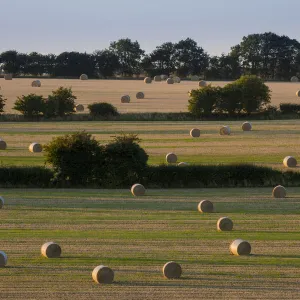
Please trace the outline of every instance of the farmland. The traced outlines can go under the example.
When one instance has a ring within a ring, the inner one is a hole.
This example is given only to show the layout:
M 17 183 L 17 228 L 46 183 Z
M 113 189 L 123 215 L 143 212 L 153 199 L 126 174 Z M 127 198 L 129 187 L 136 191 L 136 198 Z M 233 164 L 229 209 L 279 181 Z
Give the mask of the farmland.
M 35 299 L 45 297 L 63 299 L 71 296 L 77 299 L 171 299 L 191 299 L 200 295 L 204 298 L 266 298 L 282 298 L 295 299 L 299 296 L 300 263 L 299 246 L 300 248 L 299 219 L 300 188 L 290 188 L 286 199 L 271 199 L 271 189 L 255 189 L 148 190 L 145 198 L 133 198 L 127 190 L 16 190 L 4 189 L 0 191 L 6 200 L 5 209 L 1 210 L 1 249 L 9 255 L 8 267 L 0 270 L 1 282 L 0 299 Z M 94 267 L 100 264 L 109 265 L 115 272 L 115 284 L 108 286 L 99 286 L 92 281 L 91 274 Z M 245 257 L 234 257 L 229 254 L 229 243 L 236 238 L 243 238 L 251 243 L 253 255 Z M 168 281 L 162 277 L 161 269 L 165 262 L 174 260 L 182 265 L 183 275 L 181 279 Z M 44 242 L 53 240 L 60 244 L 63 251 L 62 257 L 58 259 L 45 259 L 40 256 L 40 247 Z M 230 232 L 216 232 L 216 224 L 218 217 L 229 216 L 234 222 L 234 230 Z M 204 198 L 214 202 L 216 213 L 203 215 L 197 212 L 197 203 Z
M 6 151 L 0 151 L 0 162 L 4 165 L 44 165 L 43 153 L 32 154 L 28 150 L 29 143 L 38 142 L 44 144 L 50 141 L 53 137 L 77 131 L 85 130 L 90 133 L 103 144 L 107 143 L 112 140 L 113 136 L 122 132 L 138 134 L 142 140 L 141 145 L 149 155 L 149 164 L 161 164 L 165 162 L 165 155 L 169 152 L 177 153 L 179 161 L 189 162 L 193 164 L 244 163 L 253 163 L 282 169 L 282 161 L 284 157 L 290 155 L 298 157 L 300 142 L 298 137 L 300 133 L 299 129 L 300 121 L 296 120 L 275 121 L 253 121 L 253 132 L 242 132 L 240 121 L 226 122 L 232 129 L 232 136 L 220 136 L 218 131 L 223 122 L 54 122 L 28 123 L 24 122 L 12 123 L 2 123 L 0 137 L 6 141 L 8 146 Z M 195 127 L 201 130 L 201 138 L 190 138 L 189 133 L 190 129 Z
M 74 80 L 52 79 L 41 79 L 42 88 L 35 88 L 31 87 L 31 82 L 35 79 L 14 79 L 11 81 L 1 81 L 1 94 L 8 99 L 5 109 L 6 113 L 16 113 L 12 108 L 14 102 L 18 96 L 26 95 L 32 93 L 36 93 L 40 95 L 47 96 L 54 90 L 61 86 L 68 87 L 72 87 L 73 92 L 77 97 L 77 103 L 87 105 L 96 102 L 107 102 L 116 106 L 121 113 L 130 112 L 187 112 L 188 94 L 189 90 L 198 88 L 198 82 L 183 81 L 179 84 L 168 85 L 164 82 L 154 82 L 151 84 L 146 84 L 141 80 L 90 80 L 86 81 Z M 290 102 L 297 103 L 298 99 L 296 93 L 300 86 L 298 83 L 267 83 L 272 92 L 272 105 L 277 105 Z M 125 94 L 131 95 L 131 104 L 125 103 L 121 104 L 120 97 Z M 143 91 L 145 94 L 145 99 L 136 101 L 135 96 L 138 91 Z M 215 86 L 224 86 L 227 82 L 211 82 Z

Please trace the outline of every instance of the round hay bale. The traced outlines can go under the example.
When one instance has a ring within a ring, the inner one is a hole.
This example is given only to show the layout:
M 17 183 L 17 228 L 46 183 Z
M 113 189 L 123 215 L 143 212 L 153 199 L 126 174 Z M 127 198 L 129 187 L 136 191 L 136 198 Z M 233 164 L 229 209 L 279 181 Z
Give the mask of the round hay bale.
M 291 76 L 291 82 L 298 82 L 299 80 L 297 76 L 293 76 L 292 78 Z
M 182 270 L 181 266 L 177 263 L 173 261 L 166 263 L 163 267 L 163 274 L 165 278 L 170 279 L 176 279 L 180 278 L 182 274 Z
M 5 80 L 12 80 L 13 79 L 13 75 L 11 74 L 5 74 L 4 77 Z
M 156 75 L 158 76 L 154 76 L 154 81 L 157 82 L 161 82 L 162 79 L 160 75 Z
M 194 128 L 190 130 L 190 136 L 194 138 L 200 137 L 200 130 L 196 128 Z
M 200 81 L 199 82 L 199 87 L 205 87 L 207 85 L 206 81 L 202 80 Z
M 144 80 L 144 83 L 149 84 L 153 83 L 152 82 L 152 79 L 150 77 L 146 77 Z
M 220 131 L 220 135 L 230 135 L 231 134 L 231 130 L 229 126 L 223 126 L 221 127 L 219 133 Z
M 57 244 L 53 242 L 48 242 L 44 244 L 43 244 L 41 248 L 41 253 L 44 257 L 49 258 L 59 258 L 61 255 L 61 247 Z
M 180 167 L 188 166 L 189 164 L 185 162 L 181 162 L 177 165 Z
M 1 251 L 0 252 L 0 267 L 5 267 L 7 264 L 7 256 L 5 252 Z
M 1 195 L 0 197 L 0 209 L 2 209 L 4 205 L 4 199 Z
M 0 139 L 0 150 L 6 150 L 7 146 L 6 142 Z
M 78 104 L 78 106 L 77 104 L 75 108 L 76 112 L 83 112 L 84 110 L 84 106 L 82 104 Z
M 251 247 L 250 243 L 244 240 L 240 239 L 235 239 L 230 245 L 230 253 L 234 255 L 240 256 L 241 255 L 249 255 L 251 252 Z
M 174 83 L 180 83 L 181 81 L 181 79 L 179 77 L 175 76 L 174 78 L 173 76 Z
M 143 92 L 139 92 L 136 94 L 136 98 L 139 99 L 144 99 L 145 96 Z
M 286 196 L 286 190 L 283 186 L 279 185 L 275 187 L 272 192 L 272 196 L 275 198 L 285 198 Z
M 145 195 L 145 191 L 146 191 L 144 186 L 140 184 L 134 184 L 131 188 L 131 193 L 135 196 L 143 196 Z
M 29 150 L 30 152 L 34 153 L 38 153 L 42 152 L 42 145 L 38 143 L 32 143 L 31 145 L 30 143 Z
M 300 97 L 300 90 L 299 90 L 296 92 L 296 96 L 299 97 Z
M 121 103 L 129 103 L 130 101 L 130 96 L 129 95 L 125 95 L 121 97 Z
M 242 130 L 245 131 L 251 131 L 252 130 L 252 126 L 250 122 L 244 122 L 242 125 Z
M 36 80 L 32 82 L 31 85 L 33 87 L 41 87 L 41 82 L 38 80 Z
M 177 161 L 177 155 L 173 153 L 169 153 L 166 155 L 166 159 L 167 163 L 176 163 Z
M 214 210 L 214 206 L 212 202 L 208 200 L 205 200 L 201 201 L 198 205 L 198 211 L 202 213 L 212 213 Z
M 283 163 L 284 166 L 290 168 L 295 168 L 297 165 L 297 161 L 294 157 L 290 156 L 288 156 L 284 158 Z
M 167 80 L 168 76 L 166 75 L 161 75 L 161 80 Z
M 174 82 L 173 78 L 168 78 L 166 81 L 167 84 L 174 84 Z
M 231 231 L 233 228 L 233 224 L 232 220 L 227 217 L 223 217 L 219 219 L 217 223 L 217 230 L 220 231 Z
M 92 277 L 95 282 L 101 284 L 109 284 L 113 283 L 114 277 L 114 273 L 112 269 L 103 265 L 98 265 L 100 266 L 95 267 L 92 273 Z
M 81 76 L 80 74 L 80 80 L 88 80 L 88 76 L 86 74 L 82 74 Z

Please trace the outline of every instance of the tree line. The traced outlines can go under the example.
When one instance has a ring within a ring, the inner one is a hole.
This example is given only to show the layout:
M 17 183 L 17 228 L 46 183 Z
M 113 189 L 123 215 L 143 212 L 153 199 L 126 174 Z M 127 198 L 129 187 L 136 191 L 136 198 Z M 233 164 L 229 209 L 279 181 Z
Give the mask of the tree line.
M 158 46 L 150 53 L 145 53 L 138 42 L 127 38 L 112 42 L 108 49 L 94 51 L 93 53 L 65 52 L 58 55 L 33 52 L 28 54 L 12 50 L 6 51 L 0 54 L 0 65 L 3 72 L 11 73 L 15 76 L 42 76 L 76 78 L 85 73 L 91 78 L 110 78 L 118 75 L 126 77 L 143 74 L 149 76 L 174 74 L 182 78 L 194 75 L 213 80 L 234 80 L 243 75 L 256 75 L 266 80 L 288 80 L 293 76 L 300 76 L 300 43 L 296 40 L 284 35 L 281 36 L 271 32 L 260 34 L 252 34 L 245 36 L 239 44 L 232 47 L 229 53 L 218 56 L 211 56 L 191 38 L 187 38 L 176 43 L 168 42 Z

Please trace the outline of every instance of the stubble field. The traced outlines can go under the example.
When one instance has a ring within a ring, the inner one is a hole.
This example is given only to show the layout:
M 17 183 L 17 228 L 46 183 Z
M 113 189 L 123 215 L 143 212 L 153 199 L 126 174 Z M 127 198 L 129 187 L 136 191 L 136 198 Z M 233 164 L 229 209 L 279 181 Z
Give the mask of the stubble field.
M 149 190 L 144 198 L 133 198 L 128 190 L 15 190 L 5 189 L 0 191 L 6 200 L 6 207 L 1 211 L 0 232 L 1 249 L 8 254 L 9 262 L 7 267 L 0 270 L 1 286 L 0 299 L 213 299 L 298 299 L 300 291 L 300 235 L 299 230 L 300 188 L 289 188 L 288 198 L 280 200 L 271 198 L 271 189 L 220 189 L 182 190 Z M 115 271 L 115 282 L 108 286 L 100 286 L 92 281 L 91 274 L 94 267 L 101 264 L 107 265 Z M 236 237 L 248 240 L 252 246 L 252 256 L 238 257 L 229 254 L 229 245 Z M 172 260 L 180 263 L 183 269 L 183 277 L 177 280 L 168 280 L 163 278 L 161 269 L 164 264 Z M 46 241 L 55 241 L 62 246 L 62 257 L 58 259 L 41 258 L 40 247 Z M 234 230 L 230 232 L 216 232 L 217 219 L 224 216 L 230 217 L 234 223 Z M 210 199 L 215 205 L 215 213 L 203 215 L 197 212 L 197 203 L 203 199 Z
M 242 122 L 237 121 L 231 122 L 121 122 L 68 122 L 12 123 L 2 122 L 0 138 L 7 142 L 7 150 L 0 152 L 0 164 L 5 165 L 44 165 L 43 153 L 29 153 L 28 148 L 29 144 L 35 142 L 45 144 L 55 137 L 68 133 L 84 130 L 93 135 L 101 144 L 105 144 L 112 140 L 114 136 L 122 132 L 137 134 L 142 140 L 141 145 L 149 155 L 149 164 L 160 164 L 165 163 L 165 155 L 170 152 L 177 153 L 178 160 L 194 164 L 206 164 L 251 163 L 283 169 L 282 161 L 284 157 L 290 155 L 299 158 L 300 138 L 300 120 L 283 120 L 279 121 L 252 121 L 253 131 L 244 133 L 241 129 Z M 232 130 L 231 136 L 219 136 L 220 125 L 229 125 Z M 191 138 L 188 131 L 195 127 L 201 130 L 201 138 Z
M 1 285 L 0 299 L 245 299 L 298 299 L 300 291 L 299 283 L 300 277 L 300 188 L 289 188 L 287 199 L 272 199 L 270 188 L 250 189 L 149 190 L 144 198 L 133 198 L 128 190 L 55 190 L 1 189 L 0 194 L 7 200 L 4 209 L 0 210 L 0 249 L 8 254 L 8 266 L 0 270 Z M 121 132 L 138 134 L 142 140 L 141 145 L 149 153 L 149 164 L 160 164 L 164 162 L 166 153 L 175 152 L 181 161 L 197 164 L 240 163 L 253 163 L 282 169 L 282 161 L 285 156 L 292 155 L 298 158 L 300 143 L 300 120 L 278 121 L 253 121 L 253 132 L 241 131 L 241 122 L 122 122 L 1 122 L 0 137 L 7 142 L 8 149 L 0 152 L 0 163 L 4 165 L 44 165 L 43 153 L 34 155 L 27 150 L 31 142 L 47 143 L 55 136 L 82 130 L 92 133 L 101 143 L 108 143 L 113 136 Z M 186 111 L 187 91 L 197 87 L 197 82 L 185 82 L 171 87 L 161 82 L 149 85 L 136 81 L 112 81 L 42 80 L 43 88 L 37 89 L 29 87 L 32 80 L 16 79 L 1 82 L 1 92 L 8 100 L 8 113 L 16 96 L 33 92 L 46 96 L 59 86 L 70 86 L 78 97 L 78 103 L 87 104 L 100 101 L 113 103 L 122 112 L 142 112 L 153 111 L 170 112 Z M 272 103 L 277 105 L 281 102 L 298 102 L 295 94 L 298 84 L 273 83 L 269 85 L 273 91 Z M 108 286 L 100 286 L 92 281 L 91 274 L 94 267 L 101 264 L 107 265 L 115 271 L 115 283 Z M 253 255 L 245 257 L 234 257 L 229 254 L 229 243 L 236 238 L 242 238 L 251 242 Z M 61 259 L 43 259 L 40 254 L 40 246 L 46 241 L 55 241 L 61 245 L 63 252 Z M 163 264 L 173 259 L 182 265 L 183 277 L 178 280 L 168 280 L 163 278 L 161 271 Z M 229 216 L 234 222 L 234 231 L 220 233 L 216 231 L 216 221 L 223 216 Z M 204 199 L 212 200 L 215 205 L 216 213 L 202 215 L 197 212 L 197 204 Z M 140 90 L 145 92 L 147 99 L 121 105 L 119 98 L 123 94 L 133 95 Z M 219 136 L 219 125 L 229 125 L 232 130 L 232 136 Z M 194 139 L 189 136 L 190 129 L 195 127 L 201 129 L 201 138 Z
M 96 102 L 109 102 L 116 106 L 121 113 L 128 112 L 187 112 L 188 94 L 189 90 L 198 88 L 198 82 L 183 81 L 179 84 L 168 85 L 164 82 L 152 82 L 152 84 L 146 84 L 141 80 L 90 80 L 86 81 L 74 80 L 52 79 L 41 79 L 42 88 L 35 88 L 31 87 L 31 82 L 35 79 L 14 79 L 11 81 L 0 80 L 1 89 L 0 93 L 7 99 L 6 113 L 18 113 L 12 109 L 13 104 L 17 97 L 31 93 L 36 93 L 45 97 L 60 86 L 68 87 L 72 87 L 74 94 L 78 97 L 77 102 L 86 106 L 87 105 Z M 296 95 L 296 91 L 300 89 L 300 83 L 266 83 L 272 91 L 272 104 L 277 105 L 288 102 L 296 103 L 299 101 Z M 121 104 L 121 96 L 125 94 L 131 95 L 131 104 Z M 142 100 L 135 99 L 135 94 L 140 91 L 144 91 L 146 99 Z M 227 82 L 210 82 L 214 85 L 224 86 Z

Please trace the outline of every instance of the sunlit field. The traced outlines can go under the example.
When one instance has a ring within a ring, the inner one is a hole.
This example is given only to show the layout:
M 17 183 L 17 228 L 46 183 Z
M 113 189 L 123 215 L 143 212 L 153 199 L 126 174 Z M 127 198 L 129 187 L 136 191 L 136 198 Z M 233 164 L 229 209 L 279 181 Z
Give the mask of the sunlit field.
M 90 80 L 86 81 L 74 80 L 50 79 L 41 79 L 42 87 L 38 88 L 31 87 L 31 82 L 35 79 L 15 79 L 6 82 L 3 78 L 0 82 L 1 89 L 0 93 L 8 99 L 5 111 L 8 113 L 18 113 L 12 109 L 13 105 L 18 96 L 34 93 L 45 96 L 49 95 L 51 91 L 56 89 L 61 86 L 66 87 L 72 87 L 73 92 L 78 97 L 77 102 L 86 106 L 95 102 L 107 102 L 116 106 L 121 113 L 128 112 L 187 112 L 188 92 L 189 90 L 198 88 L 198 82 L 184 81 L 178 84 L 169 85 L 164 82 L 152 82 L 152 84 L 146 84 L 141 80 Z M 267 83 L 272 91 L 272 104 L 277 105 L 288 102 L 297 103 L 299 98 L 296 97 L 296 91 L 300 89 L 300 83 Z M 121 96 L 127 94 L 131 96 L 131 102 L 122 104 L 120 100 Z M 145 99 L 141 100 L 137 100 L 135 96 L 138 91 L 143 91 L 145 94 Z M 212 82 L 212 85 L 218 85 L 223 86 L 227 82 Z
M 251 163 L 283 169 L 282 161 L 284 157 L 289 155 L 298 157 L 300 145 L 300 120 L 277 120 L 275 121 L 252 121 L 253 131 L 244 133 L 241 129 L 242 122 L 238 121 L 230 122 L 114 122 L 70 122 L 10 123 L 4 122 L 1 126 L 1 138 L 7 142 L 7 150 L 0 152 L 0 163 L 4 165 L 44 165 L 43 153 L 30 153 L 28 149 L 29 143 L 36 142 L 44 144 L 50 141 L 53 137 L 77 131 L 85 130 L 92 135 L 103 144 L 107 143 L 112 140 L 114 136 L 122 132 L 137 134 L 142 140 L 141 145 L 149 155 L 149 164 L 164 164 L 166 153 L 173 152 L 177 154 L 179 162 L 183 161 L 193 164 L 208 164 Z M 220 125 L 225 125 L 231 126 L 232 132 L 231 136 L 219 136 Z M 190 129 L 197 127 L 201 130 L 201 138 L 192 138 L 189 134 Z
M 286 199 L 272 199 L 270 188 L 256 189 L 245 189 L 148 190 L 144 198 L 134 198 L 128 190 L 38 190 L 2 189 L 1 194 L 6 198 L 6 207 L 1 211 L 1 249 L 8 254 L 8 266 L 0 270 L 1 286 L 0 299 L 70 299 L 161 299 L 200 299 L 216 298 L 237 299 L 273 299 L 298 299 L 300 291 L 300 235 L 299 231 L 300 188 L 290 188 Z M 115 271 L 114 284 L 101 286 L 92 281 L 91 273 L 94 267 L 101 264 L 107 265 Z M 230 255 L 228 246 L 236 238 L 246 239 L 252 245 L 252 255 L 239 257 Z M 166 280 L 162 274 L 162 266 L 171 259 L 182 265 L 183 272 L 181 280 Z M 62 247 L 62 257 L 57 259 L 46 259 L 40 255 L 40 246 L 47 241 L 56 241 Z M 234 228 L 232 232 L 217 232 L 216 227 L 217 220 L 225 215 L 234 221 Z M 200 214 L 197 210 L 197 204 L 204 199 L 212 200 L 215 207 L 215 214 Z

